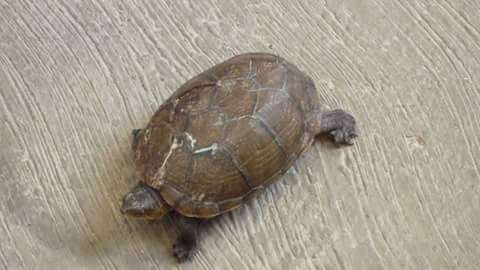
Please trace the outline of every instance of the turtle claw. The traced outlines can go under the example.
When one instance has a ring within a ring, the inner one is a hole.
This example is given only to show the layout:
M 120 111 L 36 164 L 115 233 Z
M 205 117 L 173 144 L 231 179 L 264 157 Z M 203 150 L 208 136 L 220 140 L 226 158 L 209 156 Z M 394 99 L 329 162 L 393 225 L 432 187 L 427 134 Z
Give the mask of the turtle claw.
M 190 251 L 186 250 L 186 249 L 175 246 L 173 248 L 173 255 L 177 260 L 179 262 L 183 262 L 188 260 L 190 256 Z
M 354 139 L 359 136 L 356 130 L 355 125 L 348 125 L 346 126 L 342 126 L 339 128 L 331 131 L 330 134 L 333 138 L 335 144 L 340 145 L 353 145 L 354 143 Z

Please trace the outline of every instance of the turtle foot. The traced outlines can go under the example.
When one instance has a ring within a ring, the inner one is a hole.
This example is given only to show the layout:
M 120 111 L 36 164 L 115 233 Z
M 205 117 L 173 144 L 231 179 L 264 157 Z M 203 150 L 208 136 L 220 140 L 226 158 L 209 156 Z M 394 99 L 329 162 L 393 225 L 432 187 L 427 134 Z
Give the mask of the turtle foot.
M 196 240 L 193 234 L 185 233 L 181 235 L 177 238 L 177 239 L 173 245 L 173 255 L 179 262 L 183 262 L 188 260 L 191 257 L 196 246 Z
M 354 138 L 358 137 L 358 131 L 355 118 L 351 114 L 346 112 L 342 110 L 334 110 L 332 111 L 322 112 L 320 115 L 320 128 L 318 132 L 320 134 L 328 134 L 332 137 L 335 144 L 340 145 L 352 145 L 354 142 Z

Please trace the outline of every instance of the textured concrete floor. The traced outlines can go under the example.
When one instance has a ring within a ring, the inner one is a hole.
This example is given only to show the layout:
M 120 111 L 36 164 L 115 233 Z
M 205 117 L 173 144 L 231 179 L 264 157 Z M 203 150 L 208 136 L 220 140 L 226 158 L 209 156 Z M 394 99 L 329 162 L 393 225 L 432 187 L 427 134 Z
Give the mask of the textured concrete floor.
M 0 269 L 436 269 L 480 269 L 480 30 L 479 1 L 468 0 L 348 1 L 329 0 L 325 1 L 192 1 L 10 1 L 0 0 Z M 320 141 L 276 184 L 255 201 L 215 222 L 209 227 L 192 262 L 177 265 L 170 255 L 170 246 L 176 234 L 170 221 L 151 224 L 122 217 L 118 210 L 120 198 L 135 182 L 130 154 L 130 129 L 144 125 L 158 106 L 185 80 L 210 66 L 239 52 L 266 51 L 277 53 L 297 64 L 315 80 L 322 101 L 332 108 L 341 107 L 355 113 L 363 133 L 354 147 L 338 149 L 327 141 Z

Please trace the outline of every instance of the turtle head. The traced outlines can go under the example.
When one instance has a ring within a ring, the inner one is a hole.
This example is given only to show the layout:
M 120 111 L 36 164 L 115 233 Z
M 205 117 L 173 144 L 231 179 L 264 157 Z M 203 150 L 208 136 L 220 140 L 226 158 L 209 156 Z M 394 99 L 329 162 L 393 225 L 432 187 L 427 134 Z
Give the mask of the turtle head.
M 120 211 L 125 215 L 141 218 L 153 220 L 154 219 L 160 219 L 164 217 L 171 209 L 169 205 L 164 201 L 158 191 L 151 187 L 141 182 L 129 192 L 124 196 L 122 204 Z

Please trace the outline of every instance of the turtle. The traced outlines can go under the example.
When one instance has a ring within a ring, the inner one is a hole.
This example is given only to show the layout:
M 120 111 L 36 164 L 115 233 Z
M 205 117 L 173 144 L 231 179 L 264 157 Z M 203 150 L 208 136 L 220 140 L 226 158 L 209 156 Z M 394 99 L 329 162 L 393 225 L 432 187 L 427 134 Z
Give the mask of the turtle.
M 313 80 L 296 66 L 278 55 L 260 52 L 240 54 L 214 66 L 184 83 L 161 105 L 144 128 L 134 130 L 132 147 L 138 183 L 124 196 L 120 211 L 125 215 L 152 220 L 160 220 L 170 212 L 174 212 L 182 218 L 180 233 L 173 245 L 173 255 L 180 261 L 190 258 L 197 244 L 198 225 L 193 225 L 233 210 L 260 193 L 270 184 L 278 180 L 313 143 L 317 135 L 325 134 L 331 136 L 336 145 L 351 145 L 358 133 L 355 117 L 342 109 L 326 110 L 321 106 Z

